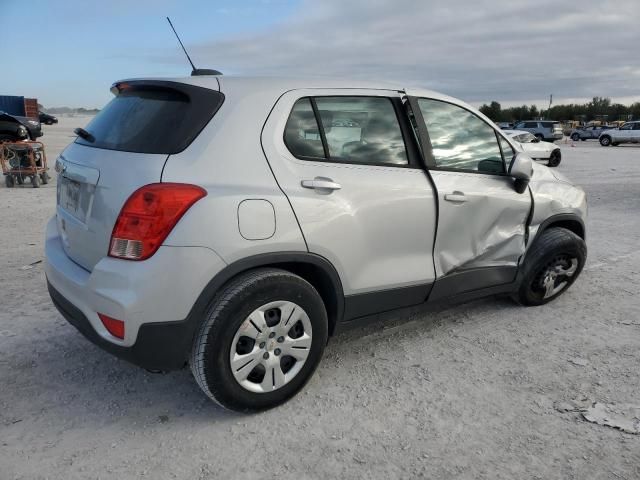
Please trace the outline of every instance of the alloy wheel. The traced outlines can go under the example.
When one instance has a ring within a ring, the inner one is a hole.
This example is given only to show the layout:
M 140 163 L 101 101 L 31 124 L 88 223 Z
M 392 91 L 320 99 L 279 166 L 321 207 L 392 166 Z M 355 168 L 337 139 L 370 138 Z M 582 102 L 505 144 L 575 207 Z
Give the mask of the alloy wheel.
M 555 257 L 542 268 L 539 275 L 534 280 L 533 285 L 533 289 L 541 294 L 543 299 L 547 299 L 556 295 L 569 285 L 578 268 L 578 259 L 567 255 L 560 255 Z

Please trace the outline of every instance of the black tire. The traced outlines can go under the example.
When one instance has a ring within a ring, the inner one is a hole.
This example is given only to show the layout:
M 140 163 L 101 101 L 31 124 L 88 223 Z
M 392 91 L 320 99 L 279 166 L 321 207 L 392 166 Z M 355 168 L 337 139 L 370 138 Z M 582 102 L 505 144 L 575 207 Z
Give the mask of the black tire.
M 18 141 L 19 139 L 17 136 L 8 134 L 0 134 L 0 143 L 6 141 L 12 141 L 10 142 Z
M 215 402 L 228 409 L 243 412 L 253 412 L 268 409 L 283 403 L 296 394 L 306 383 L 314 372 L 321 359 L 328 336 L 328 323 L 326 309 L 320 296 L 313 286 L 303 279 L 286 271 L 272 268 L 265 268 L 242 274 L 231 281 L 217 293 L 195 338 L 190 359 L 190 364 L 193 375 L 202 390 Z M 270 392 L 257 393 L 245 389 L 235 378 L 231 368 L 230 354 L 236 332 L 248 316 L 256 309 L 271 302 L 280 300 L 290 301 L 300 306 L 308 315 L 312 328 L 312 341 L 308 355 L 301 369 L 293 378 L 278 389 Z
M 607 147 L 611 145 L 612 144 L 611 137 L 607 135 L 600 137 L 599 141 L 601 145 L 602 146 Z
M 542 305 L 554 300 L 570 287 L 580 274 L 585 264 L 587 252 L 584 240 L 574 233 L 564 228 L 558 227 L 553 227 L 544 231 L 531 247 L 525 258 L 523 276 L 516 298 L 521 304 L 529 306 Z M 542 283 L 545 273 L 554 265 L 564 263 L 568 269 L 571 259 L 577 259 L 577 265 L 574 272 L 570 277 L 559 275 L 557 286 L 561 285 L 563 281 L 567 283 L 559 291 L 546 298 Z
M 557 167 L 561 162 L 561 153 L 560 149 L 556 149 L 551 152 L 548 162 L 548 166 L 551 167 Z
M 580 135 L 576 133 L 575 133 L 571 135 L 571 139 L 574 141 L 576 141 L 580 140 Z
M 45 185 L 49 183 L 49 180 L 50 178 L 47 172 L 44 172 L 40 174 L 41 180 L 43 185 Z
M 23 178 L 22 174 L 17 174 L 15 178 L 15 182 L 19 185 L 23 185 L 24 183 L 24 176 Z
M 5 184 L 7 188 L 13 188 L 15 185 L 15 181 L 13 176 L 11 175 L 5 175 Z
M 35 174 L 31 176 L 31 183 L 34 189 L 35 188 L 39 188 L 40 186 L 40 178 L 38 174 Z
M 579 139 L 582 141 L 586 141 L 588 139 L 584 138 Z

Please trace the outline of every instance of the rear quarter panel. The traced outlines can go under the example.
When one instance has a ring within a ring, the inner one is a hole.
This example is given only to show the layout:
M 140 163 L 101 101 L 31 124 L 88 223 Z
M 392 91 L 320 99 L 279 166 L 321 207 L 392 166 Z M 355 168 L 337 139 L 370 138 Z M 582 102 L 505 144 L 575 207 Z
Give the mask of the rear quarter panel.
M 162 182 L 181 182 L 199 185 L 207 190 L 208 194 L 190 209 L 165 241 L 165 245 L 186 246 L 202 246 L 212 249 L 228 264 L 245 257 L 265 253 L 289 251 L 307 251 L 305 242 L 288 200 L 280 189 L 269 167 L 260 143 L 261 131 L 265 121 L 279 94 L 272 91 L 239 91 L 232 87 L 223 90 L 225 101 L 209 124 L 185 151 L 169 157 L 162 175 Z M 245 200 L 265 200 L 271 204 L 275 213 L 275 231 L 270 238 L 259 240 L 248 240 L 240 234 L 238 212 L 239 206 Z

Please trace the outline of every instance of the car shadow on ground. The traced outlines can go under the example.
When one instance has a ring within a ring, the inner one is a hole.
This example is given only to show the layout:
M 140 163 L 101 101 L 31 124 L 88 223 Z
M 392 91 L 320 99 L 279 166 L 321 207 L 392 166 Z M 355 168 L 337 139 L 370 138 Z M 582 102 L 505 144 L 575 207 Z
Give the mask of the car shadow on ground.
M 10 424 L 43 413 L 63 424 L 80 424 L 84 427 L 97 428 L 111 422 L 123 422 L 148 427 L 171 422 L 216 423 L 236 422 L 247 415 L 227 411 L 210 400 L 197 386 L 188 367 L 169 373 L 151 373 L 110 355 L 88 341 L 56 314 L 52 314 L 49 341 L 35 344 L 25 337 L 15 337 L 12 351 L 22 353 L 8 361 L 16 375 L 9 375 L 8 383 L 33 392 L 30 411 L 23 411 L 17 405 L 13 414 L 4 413 L 1 423 Z M 439 329 L 445 336 L 445 328 L 462 320 L 483 321 L 474 317 L 474 310 L 497 312 L 501 310 L 517 308 L 510 299 L 497 297 L 479 300 L 456 306 L 419 307 L 392 312 L 375 317 L 364 326 L 353 327 L 336 335 L 329 342 L 319 369 L 325 379 L 333 377 L 336 369 L 348 368 L 364 361 L 359 352 L 365 344 L 374 344 L 380 355 L 394 355 L 394 347 L 385 341 L 386 337 L 399 333 L 430 337 Z M 313 380 L 305 389 L 322 391 L 321 384 Z M 339 357 L 340 361 L 331 360 Z

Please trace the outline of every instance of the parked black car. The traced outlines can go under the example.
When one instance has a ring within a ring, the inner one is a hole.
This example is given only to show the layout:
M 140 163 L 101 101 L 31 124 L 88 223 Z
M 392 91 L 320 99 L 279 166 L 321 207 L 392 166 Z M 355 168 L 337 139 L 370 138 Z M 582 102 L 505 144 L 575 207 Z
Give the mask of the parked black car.
M 7 140 L 12 141 L 28 139 L 33 140 L 43 135 L 40 122 L 36 119 L 33 118 L 11 115 L 0 110 L 0 141 Z
M 51 125 L 57 123 L 58 123 L 58 119 L 54 116 L 43 112 L 39 112 L 39 118 L 40 122 L 47 125 Z

